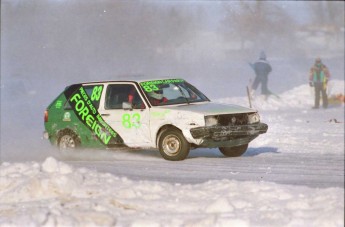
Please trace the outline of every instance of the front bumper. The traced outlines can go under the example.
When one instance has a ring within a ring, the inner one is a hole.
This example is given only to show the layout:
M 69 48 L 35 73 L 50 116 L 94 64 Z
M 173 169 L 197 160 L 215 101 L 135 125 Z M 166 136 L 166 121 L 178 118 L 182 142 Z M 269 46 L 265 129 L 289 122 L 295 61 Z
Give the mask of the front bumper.
M 232 137 L 253 136 L 257 136 L 260 134 L 266 133 L 268 128 L 268 125 L 264 123 L 255 123 L 257 124 L 245 125 L 241 125 L 219 126 L 211 126 L 199 127 L 191 129 L 190 132 L 194 139 L 207 138 L 211 138 L 215 140 L 217 140 L 221 139 L 225 137 Z
M 268 129 L 268 125 L 264 123 L 255 123 L 257 124 L 243 125 L 216 126 L 211 126 L 199 127 L 191 129 L 190 132 L 194 139 L 204 139 L 200 146 L 209 147 L 233 146 L 237 146 L 247 144 L 258 136 L 258 135 L 266 133 Z

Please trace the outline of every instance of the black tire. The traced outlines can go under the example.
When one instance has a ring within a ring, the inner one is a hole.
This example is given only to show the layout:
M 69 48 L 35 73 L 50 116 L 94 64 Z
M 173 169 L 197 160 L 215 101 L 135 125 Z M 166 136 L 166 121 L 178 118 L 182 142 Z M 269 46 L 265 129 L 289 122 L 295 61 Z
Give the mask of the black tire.
M 164 131 L 163 131 L 159 138 L 158 145 L 160 153 L 163 158 L 167 160 L 174 161 L 178 161 L 183 160 L 188 156 L 190 149 L 190 145 L 186 139 L 184 137 L 180 130 L 176 129 L 169 129 Z
M 221 153 L 225 156 L 230 157 L 238 157 L 244 154 L 246 151 L 248 147 L 248 144 L 243 144 L 245 145 L 242 145 L 234 147 L 220 147 L 219 149 Z
M 69 130 L 64 130 L 59 133 L 59 134 L 57 142 L 57 147 L 58 145 L 59 150 L 72 150 L 78 148 L 80 144 L 80 140 L 76 134 L 73 131 Z

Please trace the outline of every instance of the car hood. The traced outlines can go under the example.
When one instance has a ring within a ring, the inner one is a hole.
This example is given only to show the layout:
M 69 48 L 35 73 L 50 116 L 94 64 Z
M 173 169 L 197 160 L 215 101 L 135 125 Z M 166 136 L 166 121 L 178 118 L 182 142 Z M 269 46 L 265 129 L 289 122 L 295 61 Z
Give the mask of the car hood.
M 236 105 L 226 104 L 221 104 L 209 102 L 207 103 L 195 103 L 187 105 L 171 106 L 165 106 L 160 108 L 181 111 L 189 111 L 206 115 L 213 115 L 226 114 L 243 113 L 256 112 L 256 110 Z

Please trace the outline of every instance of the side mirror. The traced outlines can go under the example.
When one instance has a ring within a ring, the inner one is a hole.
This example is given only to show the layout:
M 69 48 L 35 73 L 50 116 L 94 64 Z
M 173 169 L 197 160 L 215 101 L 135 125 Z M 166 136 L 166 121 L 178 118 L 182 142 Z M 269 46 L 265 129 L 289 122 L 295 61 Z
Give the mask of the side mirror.
M 131 103 L 127 102 L 123 102 L 122 104 L 122 108 L 125 110 L 132 110 L 133 108 Z

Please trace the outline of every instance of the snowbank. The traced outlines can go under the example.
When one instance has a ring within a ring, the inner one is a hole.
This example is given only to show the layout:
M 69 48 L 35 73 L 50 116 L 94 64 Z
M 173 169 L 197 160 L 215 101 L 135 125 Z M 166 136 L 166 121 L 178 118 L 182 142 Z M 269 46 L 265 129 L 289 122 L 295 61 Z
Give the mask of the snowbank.
M 264 96 L 260 95 L 260 91 L 257 90 L 252 101 L 252 106 L 259 110 L 281 110 L 295 108 L 295 109 L 308 108 L 312 107 L 314 103 L 314 89 L 307 84 L 304 84 L 278 95 L 278 97 L 272 95 L 266 100 Z M 328 87 L 328 92 L 329 96 L 340 94 L 344 94 L 344 86 L 345 82 L 342 80 L 330 80 Z M 219 99 L 215 100 L 216 102 L 223 103 L 229 103 L 247 106 L 249 105 L 248 97 L 227 97 L 229 98 Z
M 296 226 L 344 226 L 344 188 L 315 189 L 299 186 L 290 186 L 264 182 L 242 182 L 226 180 L 212 181 L 194 185 L 172 184 L 159 182 L 141 181 L 133 181 L 106 173 L 101 173 L 88 169 L 82 168 L 78 169 L 49 157 L 42 163 L 33 162 L 23 163 L 3 163 L 0 168 L 0 226 L 150 226 Z

